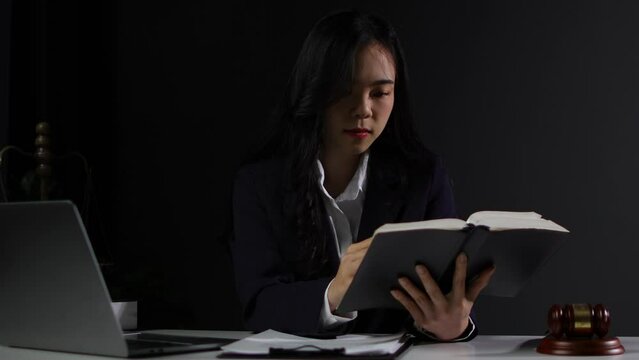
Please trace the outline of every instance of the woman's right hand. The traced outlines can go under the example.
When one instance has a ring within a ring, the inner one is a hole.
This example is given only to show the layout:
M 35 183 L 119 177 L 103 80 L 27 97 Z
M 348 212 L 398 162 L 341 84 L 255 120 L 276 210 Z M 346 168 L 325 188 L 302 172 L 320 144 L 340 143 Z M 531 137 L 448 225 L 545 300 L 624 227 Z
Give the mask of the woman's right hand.
M 327 295 L 330 309 L 332 313 L 337 309 L 343 298 L 346 291 L 352 282 L 353 278 L 359 267 L 363 258 L 367 251 L 372 241 L 372 237 L 349 246 L 341 259 L 339 268 L 335 277 L 329 286 Z

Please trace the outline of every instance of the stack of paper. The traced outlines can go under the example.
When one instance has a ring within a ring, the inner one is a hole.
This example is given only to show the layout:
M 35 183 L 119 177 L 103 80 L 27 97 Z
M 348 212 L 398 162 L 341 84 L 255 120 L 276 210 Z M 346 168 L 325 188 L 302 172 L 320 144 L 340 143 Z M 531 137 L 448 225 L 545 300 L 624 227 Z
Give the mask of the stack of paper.
M 335 339 L 316 339 L 297 336 L 272 330 L 268 330 L 222 347 L 223 355 L 267 355 L 272 354 L 272 350 L 296 352 L 309 352 L 309 356 L 312 352 L 338 351 L 345 355 L 387 355 L 396 353 L 408 340 L 407 335 L 403 334 L 385 335 L 347 335 L 339 336 Z

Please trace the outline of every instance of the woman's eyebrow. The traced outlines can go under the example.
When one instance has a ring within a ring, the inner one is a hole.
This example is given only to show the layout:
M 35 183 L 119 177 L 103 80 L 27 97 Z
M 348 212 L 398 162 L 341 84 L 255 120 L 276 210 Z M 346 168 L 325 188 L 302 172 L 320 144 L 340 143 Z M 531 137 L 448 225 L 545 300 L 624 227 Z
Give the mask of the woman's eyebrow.
M 377 79 L 379 80 L 375 80 L 363 86 L 368 86 L 368 87 L 380 85 L 389 84 L 394 84 L 394 81 L 390 79 Z M 356 81 L 355 80 L 354 85 L 360 85 L 364 84 L 364 81 Z
M 374 86 L 388 84 L 394 84 L 394 81 L 389 79 L 378 79 L 380 80 L 376 80 L 370 83 L 369 86 Z

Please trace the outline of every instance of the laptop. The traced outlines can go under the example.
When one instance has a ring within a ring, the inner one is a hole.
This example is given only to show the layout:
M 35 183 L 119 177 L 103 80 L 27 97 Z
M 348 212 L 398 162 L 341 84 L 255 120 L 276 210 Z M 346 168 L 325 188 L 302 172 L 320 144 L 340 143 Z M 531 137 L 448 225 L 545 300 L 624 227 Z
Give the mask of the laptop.
M 160 335 L 149 333 L 124 334 L 112 309 L 110 297 L 81 218 L 75 205 L 69 201 L 47 201 L 39 202 L 0 203 L 0 344 L 17 347 L 103 355 L 119 357 L 131 357 L 206 350 L 218 350 L 220 346 L 233 341 L 229 339 Z

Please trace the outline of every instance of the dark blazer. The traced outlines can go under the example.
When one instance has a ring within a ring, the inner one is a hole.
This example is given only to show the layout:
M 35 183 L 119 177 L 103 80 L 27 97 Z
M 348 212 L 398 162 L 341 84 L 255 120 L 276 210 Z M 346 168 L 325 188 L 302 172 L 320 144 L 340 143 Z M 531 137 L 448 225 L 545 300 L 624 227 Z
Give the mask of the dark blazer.
M 299 240 L 295 235 L 295 207 L 291 202 L 292 189 L 288 181 L 290 172 L 286 159 L 272 159 L 245 166 L 239 171 L 235 181 L 233 199 L 234 239 L 230 242 L 238 295 L 242 304 L 245 323 L 250 330 L 264 330 L 270 328 L 282 331 L 311 333 L 319 331 L 319 318 L 326 288 L 336 273 L 340 263 L 332 234 L 328 231 L 327 238 L 329 260 L 317 275 L 309 277 L 306 267 L 299 260 Z M 364 207 L 357 239 L 362 240 L 371 236 L 376 228 L 388 222 L 405 222 L 439 218 L 456 217 L 456 213 L 451 185 L 440 158 L 428 152 L 416 166 L 404 167 L 404 177 L 395 161 L 372 151 L 369 160 L 369 169 Z M 380 309 L 360 311 L 356 319 L 341 327 L 339 331 L 389 333 L 398 331 L 413 323 L 411 318 L 405 310 Z

